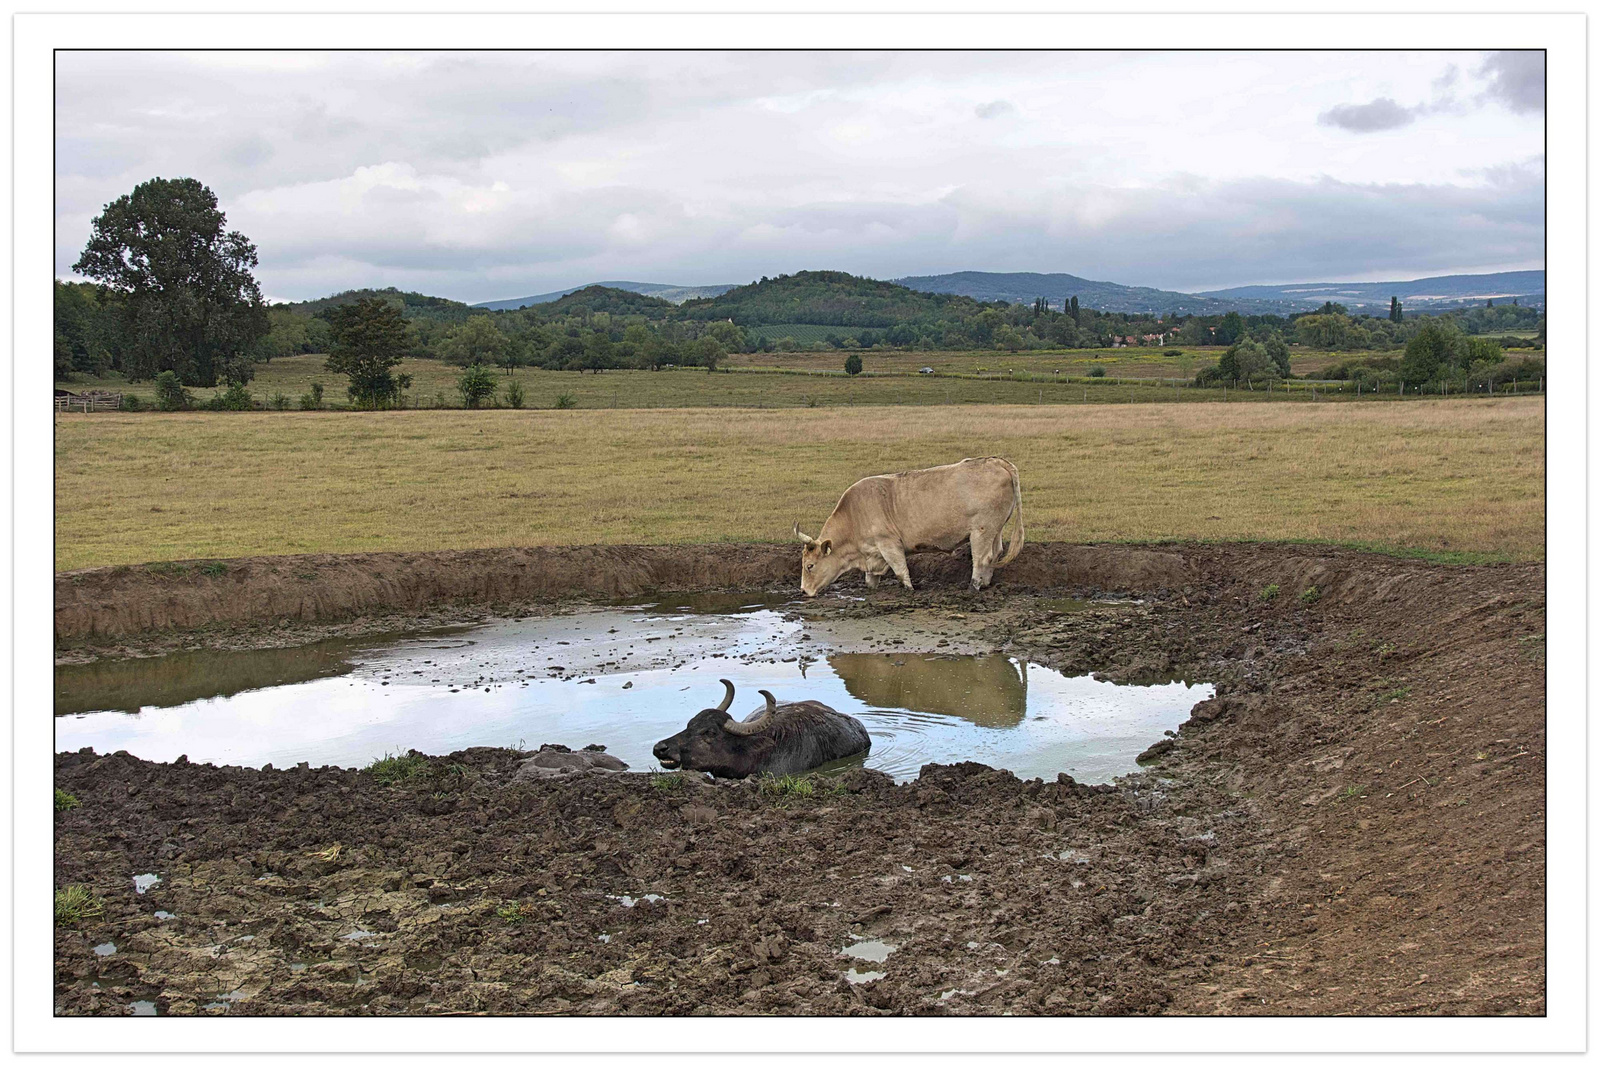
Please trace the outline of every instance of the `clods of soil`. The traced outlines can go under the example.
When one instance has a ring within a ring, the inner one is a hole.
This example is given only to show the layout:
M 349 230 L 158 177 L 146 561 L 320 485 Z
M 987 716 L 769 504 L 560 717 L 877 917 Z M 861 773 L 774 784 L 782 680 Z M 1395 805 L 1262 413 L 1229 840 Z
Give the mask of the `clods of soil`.
M 1204 1014 L 1540 1014 L 1544 1008 L 1544 572 L 1542 566 L 1450 567 L 1314 548 L 1177 548 L 1167 577 L 994 589 L 976 598 L 934 578 L 916 594 L 881 589 L 840 611 L 887 612 L 934 606 L 974 617 L 993 646 L 1057 668 L 1129 679 L 1178 671 L 1215 682 L 1217 694 L 1116 786 L 1019 778 L 978 764 L 930 765 L 905 785 L 863 768 L 801 788 L 624 772 L 514 780 L 526 753 L 478 748 L 416 760 L 414 775 L 395 781 L 348 769 L 251 770 L 82 751 L 56 755 L 56 785 L 81 801 L 56 815 L 56 886 L 85 885 L 104 905 L 56 931 L 55 1002 L 61 1014 Z M 1110 588 L 1139 592 L 1141 603 L 1113 614 L 1052 610 L 1044 600 Z M 842 951 L 869 941 L 895 947 L 877 962 Z M 141 895 L 134 877 L 156 874 Z

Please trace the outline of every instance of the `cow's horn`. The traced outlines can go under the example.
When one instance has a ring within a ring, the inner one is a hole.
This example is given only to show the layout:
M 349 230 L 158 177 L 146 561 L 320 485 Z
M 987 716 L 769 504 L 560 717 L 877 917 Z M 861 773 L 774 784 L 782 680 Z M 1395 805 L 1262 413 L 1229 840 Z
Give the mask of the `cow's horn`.
M 765 690 L 759 690 L 766 700 L 766 705 L 755 718 L 747 722 L 740 722 L 729 719 L 723 723 L 723 730 L 735 735 L 746 736 L 763 731 L 771 725 L 775 717 L 776 709 L 776 701 L 772 694 Z
M 715 710 L 722 712 L 726 712 L 731 705 L 734 698 L 735 691 L 734 686 L 731 682 L 725 679 L 720 679 L 726 689 L 726 693 L 722 701 Z
M 793 527 L 793 532 L 804 542 L 808 544 L 814 543 L 814 538 L 804 533 L 799 528 L 797 520 Z

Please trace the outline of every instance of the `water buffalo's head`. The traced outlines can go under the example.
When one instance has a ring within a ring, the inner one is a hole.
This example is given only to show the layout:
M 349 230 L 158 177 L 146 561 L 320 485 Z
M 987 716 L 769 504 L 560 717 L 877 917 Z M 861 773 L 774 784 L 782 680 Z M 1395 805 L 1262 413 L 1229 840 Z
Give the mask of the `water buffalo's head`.
M 801 564 L 801 588 L 808 597 L 815 596 L 832 584 L 851 564 L 844 551 L 838 550 L 831 539 L 815 539 L 800 531 L 796 522 L 792 531 L 804 542 Z
M 771 693 L 761 690 L 767 701 L 766 713 L 750 723 L 736 721 L 727 713 L 734 697 L 734 685 L 723 678 L 726 694 L 718 707 L 704 709 L 694 716 L 682 731 L 657 743 L 652 752 L 665 768 L 708 772 L 718 777 L 743 778 L 757 772 L 776 746 L 775 740 L 764 732 L 772 724 L 775 700 Z

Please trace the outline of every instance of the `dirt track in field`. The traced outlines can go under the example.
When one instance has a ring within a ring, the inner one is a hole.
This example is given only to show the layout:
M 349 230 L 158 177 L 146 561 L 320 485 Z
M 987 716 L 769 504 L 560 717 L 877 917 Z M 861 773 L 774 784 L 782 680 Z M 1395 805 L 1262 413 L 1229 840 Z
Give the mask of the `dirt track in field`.
M 56 756 L 56 782 L 83 805 L 56 815 L 56 886 L 85 883 L 107 901 L 103 915 L 57 930 L 56 1003 L 61 1014 L 125 1014 L 139 1000 L 165 1013 L 812 1013 L 1540 1014 L 1544 1007 L 1544 567 L 1449 567 L 1311 547 L 1030 545 L 986 594 L 963 592 L 964 558 L 916 557 L 917 593 L 885 588 L 808 605 L 809 612 L 890 614 L 935 605 L 993 647 L 1063 670 L 1127 679 L 1179 670 L 1220 690 L 1139 773 L 1108 789 L 1015 778 L 974 764 L 929 767 L 910 785 L 860 770 L 805 795 L 643 774 L 512 782 L 521 754 L 486 748 L 431 759 L 423 775 L 388 786 L 359 771 L 167 765 L 85 752 Z M 582 548 L 228 561 L 218 576 L 197 565 L 57 575 L 59 657 L 148 653 L 178 646 L 245 647 L 489 615 L 554 598 L 716 586 L 758 590 L 792 582 L 792 548 Z M 1059 613 L 1049 597 L 1109 591 L 1140 593 L 1137 609 Z M 895 945 L 882 963 L 840 954 L 858 938 Z M 141 895 L 131 879 L 148 872 L 163 880 Z M 845 979 L 851 968 L 885 975 L 862 985 Z

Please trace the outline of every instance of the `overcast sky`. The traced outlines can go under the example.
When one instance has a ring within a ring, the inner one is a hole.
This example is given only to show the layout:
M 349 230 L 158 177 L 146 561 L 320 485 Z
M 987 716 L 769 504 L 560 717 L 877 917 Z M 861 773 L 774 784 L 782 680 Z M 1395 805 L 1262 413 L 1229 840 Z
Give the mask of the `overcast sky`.
M 57 61 L 57 276 L 68 277 L 99 209 L 150 176 L 199 178 L 216 192 L 230 223 L 258 244 L 262 287 L 271 299 L 305 299 L 352 287 L 392 285 L 472 302 L 522 296 L 604 279 L 710 285 L 823 267 L 883 278 L 964 270 L 1067 272 L 1093 279 L 1192 291 L 1252 283 L 1384 279 L 1543 266 L 1543 60 L 1540 52 L 746 53 L 170 53 L 60 52 Z

